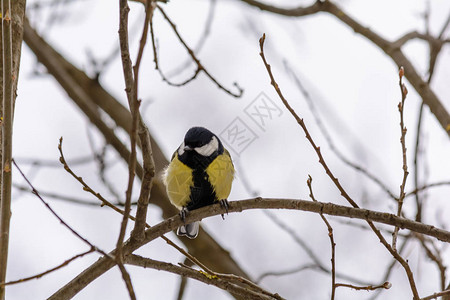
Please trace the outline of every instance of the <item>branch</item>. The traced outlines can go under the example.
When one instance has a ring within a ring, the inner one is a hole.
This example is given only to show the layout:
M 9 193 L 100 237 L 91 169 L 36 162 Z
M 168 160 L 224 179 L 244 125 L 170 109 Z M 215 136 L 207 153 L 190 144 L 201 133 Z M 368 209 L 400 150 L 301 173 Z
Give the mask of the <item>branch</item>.
M 142 118 L 139 112 L 139 103 L 137 93 L 138 93 L 139 71 L 141 61 L 146 43 L 148 32 L 149 20 L 153 18 L 154 9 L 156 4 L 152 1 L 146 1 L 145 8 L 146 15 L 138 54 L 136 62 L 133 68 L 134 80 L 133 89 L 134 87 L 134 113 L 130 106 L 134 123 L 137 127 L 136 132 L 134 134 L 138 136 L 141 143 L 144 173 L 141 184 L 140 194 L 137 207 L 135 226 L 132 232 L 132 237 L 138 239 L 143 239 L 143 234 L 145 229 L 147 212 L 153 181 L 155 174 L 155 166 L 149 131 Z M 131 193 L 130 195 L 130 202 L 131 200 Z
M 413 195 L 416 194 L 421 191 L 434 187 L 449 185 L 450 185 L 450 181 L 444 181 L 440 182 L 437 182 L 424 185 L 413 190 L 407 193 L 406 192 L 405 198 Z
M 235 81 L 234 85 L 238 91 L 236 93 L 226 88 L 215 79 L 207 70 L 201 63 L 199 59 L 196 56 L 193 50 L 186 43 L 178 32 L 176 25 L 172 22 L 168 16 L 161 7 L 157 5 L 158 10 L 161 12 L 163 16 L 170 25 L 176 35 L 178 39 L 182 44 L 192 59 L 197 65 L 197 69 L 192 77 L 180 84 L 172 84 L 166 77 L 162 75 L 161 71 L 159 71 L 162 76 L 163 80 L 172 85 L 179 86 L 186 84 L 196 78 L 197 74 L 198 75 L 202 70 L 206 76 L 217 85 L 217 87 L 221 89 L 233 97 L 238 98 L 243 95 L 243 90 Z M 158 62 L 157 57 L 157 53 L 154 39 L 153 30 L 152 31 L 152 38 L 154 54 L 155 68 L 159 70 Z
M 0 67 L 0 117 L 0 163 L 1 167 L 0 182 L 1 193 L 0 200 L 0 282 L 4 282 L 6 277 L 8 257 L 10 226 L 11 187 L 12 181 L 11 167 L 13 122 L 14 107 L 18 82 L 23 32 L 23 24 L 25 12 L 25 0 L 1 0 L 1 6 L 0 17 L 2 25 L 2 29 L 0 33 L 0 46 L 2 53 Z M 4 287 L 0 287 L 0 299 L 5 299 L 5 291 Z
M 264 212 L 277 226 L 288 234 L 305 252 L 313 262 L 313 264 L 302 265 L 295 268 L 291 268 L 287 270 L 281 271 L 270 271 L 259 275 L 258 280 L 254 281 L 258 282 L 266 276 L 271 275 L 281 275 L 290 274 L 301 271 L 305 269 L 315 269 L 325 273 L 331 275 L 331 270 L 324 265 L 319 258 L 314 250 L 310 248 L 306 242 L 291 228 L 281 221 L 276 215 L 272 213 L 268 210 L 264 210 Z M 349 281 L 363 285 L 371 285 L 366 281 L 362 280 L 361 278 L 353 277 L 349 275 L 337 272 L 336 273 L 336 278 L 340 278 Z M 351 225 L 355 227 L 355 224 Z
M 369 179 L 376 184 L 388 195 L 394 200 L 397 201 L 397 197 L 390 190 L 387 185 L 383 183 L 381 179 L 362 166 L 352 161 L 348 158 L 338 149 L 316 110 L 315 106 L 315 102 L 310 95 L 310 93 L 305 89 L 295 71 L 290 68 L 288 64 L 284 61 L 284 65 L 288 73 L 292 75 L 295 83 L 304 97 L 311 112 L 317 125 L 330 149 L 342 162 L 365 176 Z
M 82 185 L 83 191 L 85 191 L 91 194 L 95 197 L 100 200 L 101 204 L 101 206 L 107 206 L 111 208 L 117 212 L 123 215 L 126 213 L 122 210 L 118 208 L 113 204 L 104 198 L 101 194 L 96 192 L 84 181 L 82 177 L 76 175 L 70 167 L 67 162 L 63 153 L 62 145 L 63 139 L 61 137 L 58 146 L 58 150 L 60 154 L 60 159 L 59 159 L 65 170 L 66 171 L 75 179 Z M 131 215 L 130 218 L 134 219 Z
M 444 296 L 443 299 L 443 300 L 447 300 L 446 298 L 448 297 L 445 297 L 450 295 L 450 289 L 448 289 L 446 290 L 441 292 L 435 293 L 434 294 L 420 299 L 421 300 L 425 300 L 438 299 L 436 298 Z
M 329 168 L 322 155 L 319 147 L 315 143 L 308 130 L 303 120 L 298 116 L 283 95 L 281 90 L 275 80 L 271 70 L 271 67 L 266 60 L 264 53 L 264 48 L 265 34 L 259 39 L 260 49 L 260 55 L 265 66 L 272 85 L 284 105 L 295 119 L 302 129 L 307 139 L 313 148 L 319 158 L 319 162 L 323 167 L 326 173 L 340 192 L 341 195 L 355 208 L 359 208 L 355 201 L 350 197 L 338 180 L 333 174 Z M 366 220 L 370 227 L 377 236 L 381 242 L 389 252 L 404 268 L 410 284 L 414 299 L 420 299 L 415 284 L 414 277 L 408 264 L 398 253 L 394 248 L 389 245 L 381 233 L 379 229 L 378 230 L 371 220 Z
M 83 112 L 102 134 L 107 142 L 114 147 L 119 154 L 124 160 L 129 160 L 130 152 L 120 139 L 115 135 L 114 130 L 109 127 L 102 119 L 97 106 L 92 99 L 96 97 L 98 90 L 94 88 L 99 84 L 88 85 L 93 81 L 86 82 L 86 78 L 78 76 L 80 71 L 72 66 L 58 53 L 45 42 L 30 25 L 27 19 L 25 20 L 24 29 L 24 40 L 31 49 L 36 55 L 39 60 L 55 78 L 75 103 Z M 108 111 L 116 109 L 118 105 L 109 103 Z M 136 174 L 142 174 L 142 170 L 141 166 L 136 166 Z M 79 84 L 79 80 L 84 84 Z M 90 92 L 94 95 L 89 94 Z
M 108 259 L 112 258 L 113 257 L 107 254 L 107 253 L 91 243 L 87 239 L 82 236 L 63 220 L 51 207 L 41 196 L 40 194 L 34 187 L 13 159 L 12 162 L 19 172 L 23 178 L 25 180 L 32 190 L 32 193 L 36 195 L 37 197 L 46 207 L 58 220 L 61 224 L 69 230 L 74 235 L 79 239 L 96 251 L 103 255 Z
M 11 4 L 9 0 L 2 0 L 1 5 L 2 31 L 2 64 L 3 74 L 2 84 L 1 123 L 1 145 L 2 150 L 1 175 L 0 221 L 0 282 L 4 282 L 6 278 L 6 274 L 8 258 L 8 252 L 10 228 L 11 208 L 12 172 L 11 168 L 12 154 L 12 144 L 14 101 L 13 81 L 14 82 L 13 66 L 11 10 Z M 4 287 L 0 287 L 0 300 L 5 299 L 5 291 Z
M 336 281 L 335 257 L 335 247 L 336 245 L 334 241 L 333 230 L 330 224 L 323 214 L 324 213 L 320 212 L 320 216 L 326 225 L 328 230 L 328 235 L 330 240 L 331 246 L 331 261 L 332 269 L 331 267 L 332 283 L 332 287 L 331 300 L 335 300 L 335 291 L 337 286 Z M 315 198 L 312 187 L 312 177 L 308 174 L 307 185 L 308 186 L 310 193 L 310 197 L 314 202 L 318 202 Z
M 40 62 L 46 67 L 48 71 L 61 85 L 72 99 L 89 118 L 93 118 L 93 122 L 117 152 L 123 160 L 127 161 L 130 153 L 122 143 L 112 143 L 111 141 L 119 141 L 115 135 L 114 131 L 109 128 L 106 130 L 98 112 L 99 108 L 109 115 L 119 127 L 123 128 L 126 132 L 130 132 L 132 120 L 130 112 L 115 98 L 110 94 L 94 79 L 89 78 L 84 72 L 77 68 L 56 51 L 31 28 L 30 24 L 26 21 L 24 40 L 34 53 Z M 230 253 L 220 245 L 201 227 L 199 236 L 195 240 L 181 239 L 191 254 L 199 258 L 208 266 L 221 273 L 232 273 L 243 277 L 250 278 L 239 264 L 231 257 Z M 158 176 L 155 176 L 152 191 L 151 203 L 161 208 L 162 218 L 168 218 L 178 213 L 177 209 L 170 203 L 163 184 Z M 155 172 L 161 172 L 168 162 L 157 143 L 150 136 L 155 164 Z M 59 290 L 58 294 L 76 294 L 80 285 L 76 280 L 72 280 Z M 106 271 L 102 268 L 94 270 L 92 274 L 83 274 L 88 278 L 96 278 Z M 136 169 L 136 175 L 143 181 L 144 172 L 148 172 L 138 163 Z M 115 263 L 108 262 L 109 268 L 113 267 Z M 83 91 L 82 95 L 78 91 Z
M 322 10 L 322 5 L 321 1 L 317 1 L 310 6 L 304 7 L 300 6 L 293 8 L 283 8 L 270 5 L 258 1 L 252 0 L 240 0 L 250 5 L 256 7 L 263 11 L 266 11 L 282 15 L 289 17 L 301 17 L 309 15 L 314 14 Z
M 383 281 L 386 282 L 388 281 L 398 261 L 394 258 L 393 257 L 390 263 L 387 267 L 384 274 Z M 401 254 L 407 249 L 407 245 L 410 240 L 412 235 L 408 235 L 404 240 L 403 238 L 403 242 L 401 245 L 399 251 L 398 249 L 399 254 Z M 374 300 L 380 295 L 383 290 L 381 289 L 377 289 L 373 295 L 369 300 Z
M 146 268 L 152 268 L 157 270 L 161 270 L 172 273 L 191 278 L 207 284 L 216 286 L 233 294 L 241 296 L 247 299 L 253 299 L 257 300 L 262 299 L 275 299 L 260 292 L 253 291 L 247 288 L 242 287 L 227 280 L 216 276 L 209 276 L 200 271 L 185 267 L 181 267 L 168 263 L 146 258 L 136 255 L 130 255 L 125 258 L 125 263 Z
M 403 174 L 403 178 L 400 187 L 400 192 L 398 202 L 397 216 L 401 216 L 403 203 L 404 202 L 406 181 L 409 173 L 407 163 L 407 158 L 406 143 L 405 138 L 407 130 L 404 124 L 404 105 L 406 98 L 408 92 L 406 87 L 402 81 L 404 74 L 404 70 L 402 66 L 399 71 L 399 84 L 401 92 L 401 101 L 398 105 L 398 109 L 400 114 L 400 127 L 401 131 L 400 140 L 402 151 L 402 158 L 403 166 L 402 164 Z M 396 252 L 396 244 L 399 228 L 395 227 L 393 235 L 392 243 L 392 247 Z
M 450 136 L 450 115 L 442 103 L 427 83 L 421 77 L 401 49 L 391 42 L 385 39 L 368 28 L 363 26 L 344 12 L 341 8 L 330 1 L 317 1 L 312 5 L 308 7 L 300 7 L 288 9 L 267 5 L 255 0 L 240 0 L 243 2 L 265 11 L 290 17 L 300 17 L 322 12 L 326 12 L 334 16 L 352 29 L 372 42 L 389 56 L 396 63 L 399 68 L 403 66 L 405 70 L 406 77 L 411 84 L 421 97 L 423 101 L 430 109 L 447 134 Z
M 441 290 L 445 290 L 446 278 L 446 268 L 444 264 L 443 265 L 443 260 L 439 249 L 434 245 L 433 241 L 431 241 L 419 234 L 417 234 L 413 235 L 417 238 L 425 251 L 427 256 L 429 257 L 431 261 L 435 262 L 437 267 L 438 267 L 440 276 L 441 283 L 440 288 Z M 429 241 L 434 249 L 435 253 L 433 253 L 433 252 L 427 244 Z
M 217 0 L 210 0 L 210 5 L 208 14 L 207 18 L 205 22 L 204 28 L 200 38 L 197 43 L 194 47 L 193 52 L 197 54 L 201 51 L 207 39 L 210 34 L 212 25 L 215 15 L 217 4 Z M 172 77 L 181 73 L 190 66 L 193 62 L 191 58 L 187 58 L 186 61 L 175 68 L 167 72 L 168 73 L 167 77 Z
M 4 286 L 16 284 L 21 283 L 35 279 L 39 279 L 44 276 L 62 268 L 66 266 L 75 260 L 82 257 L 95 251 L 96 250 L 92 248 L 84 252 L 74 256 L 55 267 L 44 272 L 28 277 L 16 280 L 3 283 L 0 282 L 0 287 L 4 287 Z
M 90 201 L 86 199 L 86 200 L 79 199 L 71 196 L 62 195 L 51 192 L 44 191 L 40 190 L 40 194 L 45 197 L 68 202 L 68 203 L 72 203 L 82 205 L 99 207 L 101 205 L 95 202 Z M 32 193 L 32 190 L 28 187 L 24 185 L 20 185 L 16 184 L 13 183 L 13 187 L 19 191 Z
M 440 38 L 436 38 L 429 34 L 423 34 L 416 31 L 412 31 L 404 35 L 396 40 L 397 41 L 391 42 L 396 46 L 394 47 L 399 48 L 403 46 L 408 42 L 413 39 L 420 39 L 425 41 L 429 43 L 430 44 L 438 44 L 441 46 L 446 43 L 450 43 L 450 40 L 446 39 L 447 40 L 443 40 Z
M 330 203 L 314 202 L 304 200 L 288 199 L 256 198 L 247 200 L 231 201 L 228 209 L 229 213 L 238 212 L 251 209 L 281 209 L 298 210 L 357 219 L 368 220 L 402 228 L 434 237 L 445 242 L 450 242 L 450 232 L 433 226 L 402 218 L 392 214 L 373 211 L 364 209 L 338 205 Z M 73 297 L 86 286 L 114 266 L 114 261 L 105 258 L 101 258 L 76 277 L 68 284 L 52 295 L 48 300 L 62 299 Z M 126 241 L 123 248 L 124 258 L 140 247 L 169 232 L 174 230 L 184 223 L 177 214 L 153 226 L 145 231 L 145 238 L 141 241 L 130 239 Z M 186 217 L 185 222 L 190 223 L 209 217 L 225 213 L 224 209 L 218 204 L 198 209 L 193 211 Z M 109 255 L 114 255 L 114 249 Z
M 381 285 L 375 286 L 356 286 L 348 284 L 338 283 L 337 282 L 336 287 L 346 287 L 351 288 L 357 290 L 363 290 L 370 291 L 380 289 L 389 289 L 393 286 L 392 285 L 390 282 L 386 282 Z

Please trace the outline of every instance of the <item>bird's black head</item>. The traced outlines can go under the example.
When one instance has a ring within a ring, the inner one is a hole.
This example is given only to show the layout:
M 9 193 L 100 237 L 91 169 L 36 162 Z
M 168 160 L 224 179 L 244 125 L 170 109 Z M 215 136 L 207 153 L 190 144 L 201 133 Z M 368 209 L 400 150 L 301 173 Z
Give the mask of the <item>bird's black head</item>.
M 218 137 L 206 128 L 200 127 L 194 127 L 189 129 L 185 136 L 184 141 L 178 150 L 178 154 L 181 161 L 192 167 L 199 165 L 206 166 L 214 159 L 219 155 L 223 153 L 224 149 L 222 144 Z
M 203 127 L 191 127 L 193 128 L 189 129 L 185 136 L 184 141 L 184 145 L 193 149 L 201 147 L 210 143 L 215 136 L 212 132 L 207 129 Z

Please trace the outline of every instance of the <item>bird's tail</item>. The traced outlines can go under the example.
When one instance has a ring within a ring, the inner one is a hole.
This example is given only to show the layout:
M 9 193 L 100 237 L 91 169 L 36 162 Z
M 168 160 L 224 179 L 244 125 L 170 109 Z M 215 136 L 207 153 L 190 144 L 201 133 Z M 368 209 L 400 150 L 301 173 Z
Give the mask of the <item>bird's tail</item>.
M 196 222 L 180 226 L 177 231 L 177 235 L 180 236 L 186 236 L 191 239 L 193 239 L 197 237 L 199 230 L 199 221 L 196 221 Z

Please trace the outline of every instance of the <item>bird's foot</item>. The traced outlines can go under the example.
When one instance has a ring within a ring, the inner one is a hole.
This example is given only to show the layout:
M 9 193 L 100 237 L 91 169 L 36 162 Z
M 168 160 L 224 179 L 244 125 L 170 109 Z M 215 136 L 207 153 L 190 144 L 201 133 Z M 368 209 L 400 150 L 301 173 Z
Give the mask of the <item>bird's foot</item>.
M 225 209 L 226 211 L 226 213 L 228 216 L 228 212 L 229 204 L 227 200 L 228 199 L 221 199 L 219 202 L 221 207 Z M 221 214 L 222 218 L 223 220 L 224 218 L 224 214 Z
M 187 210 L 184 206 L 180 211 L 179 214 L 181 219 L 185 225 L 186 225 L 186 224 L 185 220 L 189 212 L 188 209 Z

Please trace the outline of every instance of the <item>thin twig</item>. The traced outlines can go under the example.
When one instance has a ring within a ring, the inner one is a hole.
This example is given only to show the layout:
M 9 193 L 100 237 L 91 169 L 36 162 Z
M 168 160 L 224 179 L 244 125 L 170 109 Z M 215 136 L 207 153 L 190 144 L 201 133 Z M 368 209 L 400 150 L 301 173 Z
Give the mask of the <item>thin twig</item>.
M 300 118 L 289 104 L 283 95 L 276 81 L 275 80 L 271 70 L 271 66 L 267 62 L 264 53 L 264 47 L 265 35 L 264 33 L 259 42 L 260 44 L 260 55 L 266 68 L 268 74 L 271 80 L 271 84 L 274 88 L 282 102 L 303 130 L 307 139 L 315 151 L 319 159 L 319 162 L 323 167 L 326 173 L 338 189 L 343 197 L 355 208 L 359 208 L 355 201 L 351 198 L 342 186 L 337 178 L 333 174 L 326 163 L 319 148 L 315 143 L 308 130 L 304 121 Z M 411 290 L 415 300 L 420 298 L 416 287 L 413 274 L 408 264 L 389 244 L 373 223 L 373 222 L 367 219 L 366 221 L 382 243 L 394 258 L 395 257 L 404 268 L 410 284 Z
M 107 101 L 109 103 L 101 107 L 118 123 L 117 119 L 124 120 L 118 116 L 123 115 L 124 106 L 108 99 L 105 100 L 105 90 L 101 89 L 97 82 L 91 79 L 84 73 L 65 60 L 61 54 L 56 51 L 48 44 L 37 33 L 31 26 L 27 20 L 24 21 L 24 40 L 36 55 L 39 61 L 43 63 L 49 71 L 66 91 L 71 98 L 103 135 L 107 143 L 111 145 L 125 161 L 129 160 L 130 152 L 110 126 L 106 124 L 98 110 L 97 102 Z M 139 164 L 136 169 L 136 174 L 142 174 L 142 170 Z M 129 121 L 124 128 L 131 127 L 131 115 Z M 112 98 L 109 94 L 106 97 Z
M 2 67 L 3 73 L 0 75 L 3 79 L 2 93 L 3 99 L 0 100 L 1 112 L 1 128 L 0 132 L 2 136 L 0 137 L 1 145 L 1 162 L 0 187 L 1 189 L 0 206 L 0 282 L 4 282 L 6 278 L 8 255 L 10 228 L 11 209 L 12 173 L 11 160 L 12 162 L 13 124 L 14 100 L 14 89 L 13 56 L 12 25 L 11 16 L 12 18 L 11 4 L 10 0 L 1 0 L 1 7 L 2 35 Z M 5 289 L 0 286 L 0 299 L 5 299 Z
M 249 280 L 239 276 L 237 276 L 233 274 L 225 274 L 213 272 L 207 272 L 199 271 L 203 274 L 209 278 L 218 278 L 229 281 L 230 283 L 239 285 L 244 284 L 248 287 L 247 288 L 252 290 L 263 295 L 266 295 L 274 299 L 282 300 L 285 298 L 283 298 L 277 294 L 273 294 L 267 291 L 261 287 Z M 179 263 L 182 267 L 195 271 L 197 271 L 196 270 L 188 266 L 181 263 Z
M 398 107 L 400 115 L 400 124 L 401 134 L 400 141 L 402 149 L 402 157 L 403 165 L 402 163 L 403 176 L 402 181 L 400 187 L 400 193 L 398 199 L 398 205 L 397 216 L 400 216 L 402 212 L 402 208 L 405 196 L 405 191 L 406 181 L 409 173 L 407 163 L 407 156 L 406 143 L 405 138 L 407 130 L 404 124 L 404 105 L 408 91 L 405 85 L 402 81 L 404 74 L 404 70 L 402 66 L 399 71 L 399 84 L 401 92 L 401 102 L 399 102 Z M 396 252 L 396 248 L 397 236 L 399 231 L 399 227 L 395 227 L 394 232 L 392 236 L 392 247 Z
M 25 175 L 13 159 L 12 162 L 19 172 L 23 178 L 25 180 L 32 190 L 33 194 L 35 194 L 38 198 L 54 216 L 58 219 L 60 223 L 64 226 L 78 238 L 88 245 L 97 252 L 98 252 L 107 257 L 114 259 L 109 255 L 105 252 L 96 246 L 94 245 L 76 231 L 61 218 L 51 207 L 42 197 Z
M 316 254 L 314 250 L 310 248 L 306 242 L 291 228 L 281 220 L 274 214 L 268 210 L 263 210 L 264 214 L 268 216 L 277 226 L 288 234 L 306 253 L 313 262 L 315 269 L 320 271 L 326 274 L 331 274 L 331 270 L 324 265 Z M 337 272 L 336 273 L 336 278 L 340 278 L 355 283 L 362 285 L 370 285 L 370 283 L 366 281 L 361 280 L 360 278 Z M 288 269 L 290 270 L 278 271 L 274 271 L 266 272 L 267 274 L 274 275 L 278 274 L 282 275 L 295 273 L 294 269 Z M 304 265 L 295 268 L 295 270 L 302 271 Z
M 60 269 L 69 264 L 73 261 L 95 251 L 95 250 L 96 249 L 93 248 L 89 249 L 89 250 L 74 256 L 55 267 L 41 273 L 28 277 L 16 280 L 3 283 L 0 283 L 1 287 L 5 286 L 10 285 L 21 283 L 35 279 L 39 279 L 44 276 Z
M 237 92 L 233 92 L 229 89 L 225 87 L 217 81 L 201 63 L 199 59 L 196 56 L 194 52 L 187 44 L 181 36 L 178 31 L 175 24 L 171 20 L 161 7 L 161 6 L 157 5 L 158 10 L 160 11 L 173 30 L 178 39 L 182 44 L 192 59 L 197 65 L 197 69 L 192 77 L 187 80 L 183 83 L 177 85 L 183 85 L 187 83 L 196 78 L 199 73 L 202 72 L 212 81 L 217 85 L 217 87 L 224 91 L 228 94 L 234 97 L 238 98 L 243 95 L 243 90 L 236 82 L 232 84 L 237 88 Z M 154 42 L 154 38 L 152 38 L 153 44 L 154 54 L 155 68 L 159 69 L 157 62 L 157 54 L 156 47 Z M 164 81 L 169 82 L 166 77 L 162 77 Z M 153 31 L 151 27 L 152 37 L 153 35 Z
M 47 198 L 51 198 L 59 200 L 66 201 L 70 203 L 78 204 L 82 205 L 99 207 L 101 204 L 87 200 L 84 200 L 70 196 L 62 195 L 52 192 L 48 192 L 40 190 L 40 194 L 45 197 Z M 13 187 L 18 190 L 25 192 L 33 193 L 31 189 L 29 187 L 22 185 L 20 185 L 13 183 Z
M 186 290 L 187 282 L 188 282 L 187 277 L 182 275 L 181 278 L 177 295 L 177 300 L 183 300 L 184 294 Z M 189 266 L 190 268 L 193 264 L 190 260 L 186 258 L 183 264 Z
M 124 211 L 118 208 L 113 204 L 104 198 L 101 194 L 96 192 L 84 181 L 82 177 L 76 175 L 72 169 L 71 169 L 66 160 L 64 156 L 62 146 L 63 140 L 62 136 L 59 141 L 58 148 L 60 155 L 60 162 L 63 166 L 65 170 L 82 185 L 83 190 L 91 194 L 101 201 L 101 206 L 105 205 L 113 209 L 123 215 Z
M 426 300 L 437 299 L 439 297 L 446 296 L 450 295 L 450 289 L 447 289 L 447 290 L 440 292 L 435 293 L 431 295 L 420 299 L 421 300 Z M 444 298 L 443 300 L 445 300 Z
M 419 188 L 418 190 L 419 184 L 419 155 L 421 151 L 420 146 L 421 131 L 422 125 L 424 104 L 423 101 L 420 105 L 418 116 L 416 134 L 415 146 L 414 155 L 414 181 L 415 193 L 414 193 L 416 205 L 416 215 L 415 220 L 420 222 L 422 219 L 422 201 L 420 197 Z M 405 194 L 405 198 L 409 195 Z
M 108 180 L 106 175 L 106 171 L 109 166 L 105 161 L 106 152 L 108 148 L 107 143 L 104 143 L 100 151 L 95 150 L 95 145 L 94 138 L 89 127 L 87 127 L 87 135 L 90 147 L 92 152 L 92 156 L 97 164 L 98 170 L 98 174 L 100 179 L 103 184 L 114 197 L 118 203 L 125 204 L 121 201 L 121 197 L 114 187 L 116 186 Z
M 205 22 L 204 29 L 200 39 L 199 40 L 193 50 L 194 53 L 199 54 L 203 47 L 211 31 L 212 23 L 213 22 L 217 5 L 217 0 L 210 0 L 210 5 L 208 14 L 207 18 Z M 169 78 L 179 74 L 189 67 L 194 61 L 189 57 L 186 61 L 174 69 L 167 72 L 167 77 Z
M 434 187 L 436 187 L 450 185 L 450 181 L 441 181 L 443 182 L 438 182 L 427 184 L 426 184 L 411 191 L 405 194 L 405 198 L 413 195 L 416 194 L 421 191 Z
M 140 256 L 131 254 L 125 258 L 125 263 L 148 268 L 153 268 L 158 270 L 162 270 L 195 279 L 205 283 L 213 285 L 237 295 L 239 295 L 247 299 L 253 299 L 257 300 L 262 299 L 283 299 L 279 297 L 270 296 L 257 291 L 242 287 L 227 280 L 216 276 L 211 276 L 200 271 L 184 266 L 182 267 L 174 265 L 170 263 L 158 261 Z
M 450 115 L 442 102 L 427 83 L 423 79 L 411 62 L 396 44 L 382 37 L 366 26 L 364 26 L 346 13 L 342 8 L 330 1 L 315 1 L 312 5 L 304 7 L 300 6 L 292 8 L 284 8 L 265 4 L 259 1 L 253 0 L 240 0 L 250 5 L 272 13 L 292 17 L 303 17 L 321 12 L 325 12 L 334 16 L 357 33 L 362 35 L 387 54 L 399 67 L 404 66 L 407 78 L 410 83 L 418 93 L 434 115 L 446 133 L 450 136 Z
M 294 274 L 305 270 L 312 269 L 319 269 L 319 268 L 317 264 L 306 264 L 299 266 L 295 267 L 285 270 L 275 271 L 271 271 L 265 272 L 259 275 L 255 280 L 256 283 L 260 283 L 263 279 L 269 276 L 284 276 Z
M 52 159 L 47 160 L 45 159 L 32 158 L 24 157 L 15 157 L 15 161 L 20 165 L 31 165 L 37 167 L 59 168 L 61 165 L 59 161 Z M 87 155 L 85 156 L 81 156 L 76 158 L 70 159 L 70 163 L 72 166 L 77 165 L 82 165 L 87 164 L 95 160 L 95 159 L 96 158 L 91 155 Z
M 389 281 L 389 279 L 394 269 L 394 268 L 397 264 L 397 260 L 393 257 L 392 260 L 385 270 L 385 274 L 383 278 L 384 283 L 385 282 Z M 403 242 L 400 247 L 399 251 L 398 251 L 400 255 L 407 249 L 407 245 L 408 243 L 411 239 L 412 235 L 410 233 L 404 240 L 403 238 Z M 370 300 L 375 300 L 380 295 L 383 290 L 379 289 L 374 292 L 374 293 L 371 298 L 368 299 Z
M 135 138 L 139 137 L 141 144 L 143 160 L 143 166 L 144 172 L 141 183 L 140 195 L 138 201 L 135 225 L 131 235 L 134 238 L 143 240 L 146 221 L 147 211 L 151 190 L 153 183 L 153 179 L 155 175 L 155 164 L 154 162 L 149 130 L 143 121 L 139 111 L 138 89 L 139 77 L 139 70 L 147 39 L 149 23 L 152 18 L 156 4 L 154 1 L 147 1 L 145 5 L 145 19 L 136 62 L 133 68 L 134 82 L 133 80 L 134 97 L 133 102 L 138 106 L 133 109 L 130 104 L 130 109 L 132 113 L 133 123 L 136 123 L 136 130 L 135 134 L 132 127 L 132 132 Z M 132 144 L 132 147 L 136 147 L 136 144 Z
M 333 229 L 328 221 L 322 213 L 319 214 L 326 225 L 328 230 L 328 235 L 330 240 L 331 246 L 331 261 L 332 269 L 331 267 L 332 283 L 332 287 L 331 300 L 334 300 L 335 296 L 335 290 L 337 286 L 336 283 L 336 278 L 335 257 L 335 247 L 336 245 L 334 241 L 333 230 Z M 308 186 L 310 193 L 310 197 L 314 202 L 318 202 L 315 198 L 312 187 L 312 177 L 308 174 L 307 185 Z
M 439 250 L 434 246 L 433 241 L 428 239 L 422 235 L 418 234 L 414 234 L 414 236 L 418 239 L 421 244 L 423 249 L 424 249 L 427 256 L 435 263 L 439 270 L 441 284 L 440 285 L 440 289 L 443 290 L 445 289 L 446 279 L 446 267 L 444 266 L 442 257 Z M 431 244 L 433 248 L 433 250 L 427 245 L 427 242 Z M 434 249 L 435 252 L 433 252 Z
M 132 285 L 130 276 L 123 264 L 123 244 L 131 207 L 131 200 L 133 185 L 135 176 L 136 160 L 137 162 L 136 151 L 137 129 L 139 104 L 137 100 L 137 83 L 133 77 L 132 65 L 129 51 L 128 36 L 128 17 L 129 9 L 127 0 L 120 0 L 119 9 L 120 18 L 119 21 L 119 40 L 125 84 L 125 89 L 132 118 L 131 130 L 129 133 L 130 137 L 131 149 L 130 155 L 128 159 L 128 184 L 127 184 L 125 205 L 119 234 L 116 245 L 116 262 L 122 274 L 122 277 L 126 285 L 131 299 L 136 299 L 135 293 Z
M 381 285 L 375 286 L 356 286 L 348 284 L 341 283 L 337 283 L 336 286 L 337 287 L 346 287 L 351 288 L 357 290 L 363 290 L 370 291 L 378 289 L 389 289 L 393 286 L 392 285 L 390 282 L 386 282 Z
M 438 57 L 441 52 L 442 47 L 445 42 L 446 41 L 442 41 L 442 37 L 450 23 L 450 13 L 440 32 L 436 40 L 430 35 L 430 31 L 431 33 L 429 21 L 430 15 L 430 9 L 429 2 L 427 2 L 426 10 L 424 14 L 425 25 L 427 36 L 433 38 L 428 40 L 429 50 L 429 58 L 428 75 L 427 84 L 430 85 L 434 74 L 434 72 Z M 416 139 L 414 155 L 414 188 L 417 190 L 419 186 L 419 154 L 426 149 L 424 147 L 423 151 L 420 146 L 421 131 L 424 113 L 424 102 L 422 102 L 419 109 L 416 134 Z M 422 206 L 423 200 L 420 193 L 414 193 L 415 198 L 417 210 L 416 215 L 416 221 L 421 221 L 422 217 Z
M 331 136 L 327 130 L 318 113 L 315 106 L 315 102 L 312 98 L 310 93 L 307 91 L 297 75 L 289 66 L 286 62 L 284 65 L 287 70 L 292 76 L 296 85 L 304 97 L 312 114 L 317 125 L 329 147 L 332 152 L 345 164 L 364 175 L 369 179 L 376 184 L 388 195 L 394 200 L 397 201 L 397 198 L 394 194 L 380 178 L 373 174 L 367 169 L 346 157 L 338 148 L 335 144 Z

